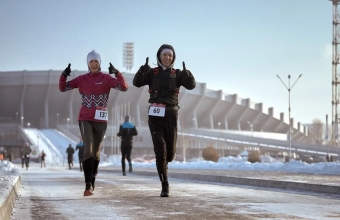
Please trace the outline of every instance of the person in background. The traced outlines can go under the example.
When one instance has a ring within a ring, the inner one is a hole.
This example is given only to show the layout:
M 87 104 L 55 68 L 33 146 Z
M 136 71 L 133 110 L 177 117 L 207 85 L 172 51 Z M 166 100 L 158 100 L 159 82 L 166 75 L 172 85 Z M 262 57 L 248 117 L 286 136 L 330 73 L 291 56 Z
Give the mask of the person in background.
M 23 155 L 24 153 L 24 159 L 26 167 L 26 169 L 27 171 L 29 166 L 30 160 L 30 155 L 32 151 L 32 150 L 29 145 L 27 141 L 25 144 Z
M 117 136 L 121 137 L 121 149 L 122 157 L 121 161 L 122 167 L 123 176 L 126 176 L 125 167 L 125 157 L 128 161 L 129 165 L 129 172 L 132 172 L 131 153 L 132 149 L 133 137 L 134 136 L 138 135 L 137 129 L 133 123 L 129 122 L 130 117 L 128 115 L 126 116 L 125 117 L 125 121 L 121 126 L 120 124 L 119 132 Z
M 7 151 L 5 148 L 2 152 L 3 160 L 7 160 L 8 154 L 7 155 Z
M 59 91 L 64 92 L 78 88 L 81 97 L 82 103 L 78 118 L 79 126 L 80 131 L 84 145 L 84 151 L 83 166 L 85 182 L 85 187 L 84 196 L 89 196 L 93 195 L 94 186 L 100 160 L 100 154 L 105 133 L 107 128 L 108 114 L 108 102 L 111 89 L 117 90 L 123 92 L 128 90 L 128 85 L 122 74 L 110 63 L 108 68 L 109 74 L 101 72 L 101 56 L 97 51 L 93 50 L 87 54 L 87 65 L 89 72 L 85 74 L 77 76 L 71 80 L 67 81 L 67 77 L 70 76 L 71 70 L 71 64 L 63 71 L 59 79 Z
M 25 146 L 21 149 L 20 154 L 22 164 L 22 168 L 24 168 L 25 161 L 24 148 Z
M 8 154 L 8 159 L 11 163 L 13 159 L 13 154 L 11 150 L 10 150 Z
M 149 101 L 148 122 L 149 128 L 152 138 L 156 160 L 156 165 L 158 173 L 162 186 L 161 197 L 169 197 L 168 168 L 168 163 L 173 160 L 176 152 L 177 130 L 178 112 L 179 108 L 178 97 L 179 91 L 181 86 L 189 90 L 195 89 L 196 83 L 195 79 L 190 71 L 186 69 L 184 61 L 182 64 L 184 66 L 182 70 L 173 68 L 176 57 L 175 49 L 171 45 L 163 44 L 158 50 L 156 55 L 158 66 L 152 69 L 148 64 L 148 58 L 147 56 L 145 65 L 141 66 L 135 75 L 133 81 L 133 85 L 137 87 L 148 86 L 150 95 Z
M 41 168 L 45 167 L 46 168 L 45 158 L 46 154 L 45 153 L 43 149 L 40 155 L 41 163 Z
M 73 166 L 73 155 L 75 152 L 74 148 L 70 145 L 72 144 L 69 144 L 68 148 L 66 150 L 68 161 L 69 168 L 71 171 L 71 166 Z
M 77 151 L 78 149 L 78 155 L 80 168 L 80 172 L 84 171 L 83 170 L 82 164 L 83 162 L 84 146 L 83 142 L 81 139 L 80 141 L 77 145 L 75 150 Z

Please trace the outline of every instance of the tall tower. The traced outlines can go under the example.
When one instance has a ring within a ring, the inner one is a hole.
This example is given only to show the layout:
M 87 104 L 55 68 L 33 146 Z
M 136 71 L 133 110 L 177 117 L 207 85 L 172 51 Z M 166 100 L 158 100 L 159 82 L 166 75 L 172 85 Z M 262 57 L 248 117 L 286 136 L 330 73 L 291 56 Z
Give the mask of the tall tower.
M 133 66 L 134 56 L 134 43 L 130 42 L 126 43 L 124 43 L 123 48 L 123 67 L 125 67 L 128 73 L 129 72 L 130 72 Z
M 338 10 L 338 5 L 340 4 L 340 0 L 328 0 L 332 2 L 333 6 L 333 20 L 332 22 L 333 26 L 332 49 L 332 130 L 330 140 L 330 144 L 333 145 L 337 145 L 338 136 L 339 114 L 338 110 L 339 98 L 339 94 L 338 85 L 340 82 L 338 76 L 338 65 L 340 64 L 339 60 L 340 56 L 338 49 L 338 45 L 340 44 L 340 31 L 339 33 L 340 18 Z

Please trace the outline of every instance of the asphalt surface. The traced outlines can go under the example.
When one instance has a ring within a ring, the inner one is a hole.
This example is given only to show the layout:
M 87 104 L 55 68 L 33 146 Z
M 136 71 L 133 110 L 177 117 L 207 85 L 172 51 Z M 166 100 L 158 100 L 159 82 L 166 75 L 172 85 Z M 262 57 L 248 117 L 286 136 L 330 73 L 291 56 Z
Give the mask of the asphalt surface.
M 233 170 L 210 170 L 192 169 L 188 170 L 182 169 L 169 169 L 168 172 L 169 177 L 184 179 L 196 180 L 213 182 L 228 183 L 233 184 L 254 186 L 284 189 L 308 191 L 321 193 L 340 194 L 340 176 L 336 175 L 321 174 L 299 173 L 285 172 L 263 171 Z M 134 174 L 152 176 L 157 176 L 156 168 L 152 169 L 140 168 L 134 168 Z M 119 168 L 111 167 L 102 167 L 101 171 L 121 172 Z
M 307 185 L 314 185 L 322 189 L 329 187 L 334 190 L 338 188 L 340 177 L 335 175 L 320 175 L 299 173 L 252 171 L 208 170 L 197 170 L 169 169 L 170 183 L 170 198 L 159 198 L 160 184 L 156 169 L 134 168 L 133 172 L 123 176 L 119 167 L 100 167 L 94 196 L 86 197 L 82 195 L 84 189 L 83 174 L 75 167 L 71 170 L 67 170 L 66 167 L 49 167 L 45 169 L 33 166 L 27 171 L 22 171 L 21 179 L 17 182 L 23 182 L 18 194 L 14 199 L 15 203 L 10 219 L 14 220 L 21 219 L 27 220 L 32 219 L 158 219 L 340 219 L 340 212 L 338 208 L 340 204 L 340 195 L 332 192 L 320 193 L 310 188 L 299 189 L 283 188 L 281 183 L 295 183 Z M 277 183 L 270 186 L 261 186 L 264 181 Z M 237 184 L 231 184 L 227 182 L 232 180 Z

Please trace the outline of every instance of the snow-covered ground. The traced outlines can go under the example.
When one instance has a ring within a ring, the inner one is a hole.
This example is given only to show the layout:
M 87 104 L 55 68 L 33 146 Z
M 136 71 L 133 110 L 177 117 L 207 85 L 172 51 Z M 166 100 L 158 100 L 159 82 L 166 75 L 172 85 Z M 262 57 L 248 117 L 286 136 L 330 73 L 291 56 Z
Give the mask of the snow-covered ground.
M 25 128 L 24 131 L 30 140 L 32 144 L 31 149 L 32 147 L 32 153 L 31 157 L 34 158 L 38 157 L 43 149 L 46 154 L 45 162 L 49 165 L 58 165 L 62 164 L 66 157 L 67 159 L 66 149 L 70 144 L 75 150 L 77 143 L 66 136 L 57 130 L 53 129 L 46 129 L 40 130 L 33 128 Z M 78 157 L 77 151 L 74 155 L 74 161 L 78 163 Z
M 169 164 L 169 168 L 184 169 L 204 169 L 237 170 L 246 170 L 269 171 L 300 172 L 307 173 L 340 175 L 340 162 L 325 162 L 310 164 L 299 161 L 292 161 L 285 163 L 279 162 L 272 158 L 268 157 L 263 157 L 261 158 L 263 162 L 259 163 L 250 163 L 240 156 L 234 157 L 221 157 L 218 162 L 206 161 L 200 158 L 193 159 L 189 162 L 182 162 L 174 161 Z M 6 196 L 11 188 L 13 187 L 16 177 L 20 175 L 21 170 L 18 166 L 7 161 L 0 161 L 0 201 L 4 201 Z M 154 168 L 156 167 L 155 160 L 146 160 L 142 158 L 133 158 L 133 167 Z M 99 165 L 104 167 L 106 166 L 121 167 L 121 155 L 114 155 L 109 157 L 106 161 L 102 161 Z M 76 167 L 79 165 L 75 163 L 74 166 Z
M 340 162 L 325 162 L 315 163 L 309 164 L 305 162 L 297 161 L 293 160 L 289 162 L 285 163 L 280 162 L 268 156 L 261 156 L 261 163 L 250 163 L 244 158 L 240 156 L 236 157 L 229 156 L 227 157 L 221 157 L 218 162 L 206 161 L 201 158 L 191 159 L 190 162 L 184 162 L 174 161 L 168 164 L 168 168 L 185 169 L 209 169 L 232 170 L 246 170 L 269 171 L 300 172 L 307 173 L 340 175 Z M 156 167 L 155 160 L 146 160 L 142 158 L 134 158 L 132 161 L 134 167 L 152 168 Z M 113 155 L 108 158 L 106 162 L 101 162 L 101 166 L 110 166 L 121 167 L 121 156 Z
M 265 156 L 261 158 L 263 162 L 259 163 L 250 163 L 240 156 L 236 157 L 229 156 L 220 158 L 218 162 L 205 161 L 201 158 L 192 159 L 190 162 L 184 162 L 174 161 L 169 164 L 169 168 L 184 169 L 208 169 L 231 170 L 246 170 L 269 171 L 279 171 L 299 173 L 325 174 L 340 175 L 340 162 L 325 162 L 308 164 L 308 163 L 293 160 L 286 163 L 279 162 L 269 156 Z M 10 179 L 14 179 L 12 177 L 20 175 L 21 169 L 17 167 L 18 166 L 7 161 L 0 161 L 0 190 L 11 185 Z M 155 160 L 146 160 L 142 158 L 134 158 L 132 162 L 134 167 L 149 168 L 156 168 Z M 109 157 L 106 161 L 101 161 L 100 166 L 107 167 L 105 166 L 120 167 L 121 165 L 121 155 L 114 155 Z M 77 162 L 73 166 L 78 167 Z

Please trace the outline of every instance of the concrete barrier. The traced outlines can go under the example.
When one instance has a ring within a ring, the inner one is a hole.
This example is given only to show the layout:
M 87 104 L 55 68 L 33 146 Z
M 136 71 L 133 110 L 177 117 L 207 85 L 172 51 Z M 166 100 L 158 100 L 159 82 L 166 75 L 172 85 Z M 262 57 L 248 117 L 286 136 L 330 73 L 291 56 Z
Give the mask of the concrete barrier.
M 245 185 L 259 187 L 275 188 L 280 189 L 297 190 L 314 192 L 318 193 L 335 194 L 340 194 L 340 186 L 324 185 L 309 183 L 305 183 L 289 181 L 283 181 L 263 179 L 250 178 L 233 176 L 227 176 L 204 174 L 200 174 L 179 172 L 177 173 L 173 172 L 169 172 L 168 175 L 171 178 L 186 179 L 200 181 L 214 182 L 232 184 L 241 185 Z M 136 170 L 132 173 L 136 175 L 158 176 L 156 171 L 140 171 Z M 121 172 L 119 171 L 111 170 L 114 172 Z
M 18 176 L 15 182 L 15 183 L 10 191 L 8 196 L 6 200 L 5 200 L 3 204 L 0 204 L 0 219 L 3 220 L 9 220 L 14 207 L 15 201 L 18 195 L 19 190 L 21 186 L 21 176 Z

